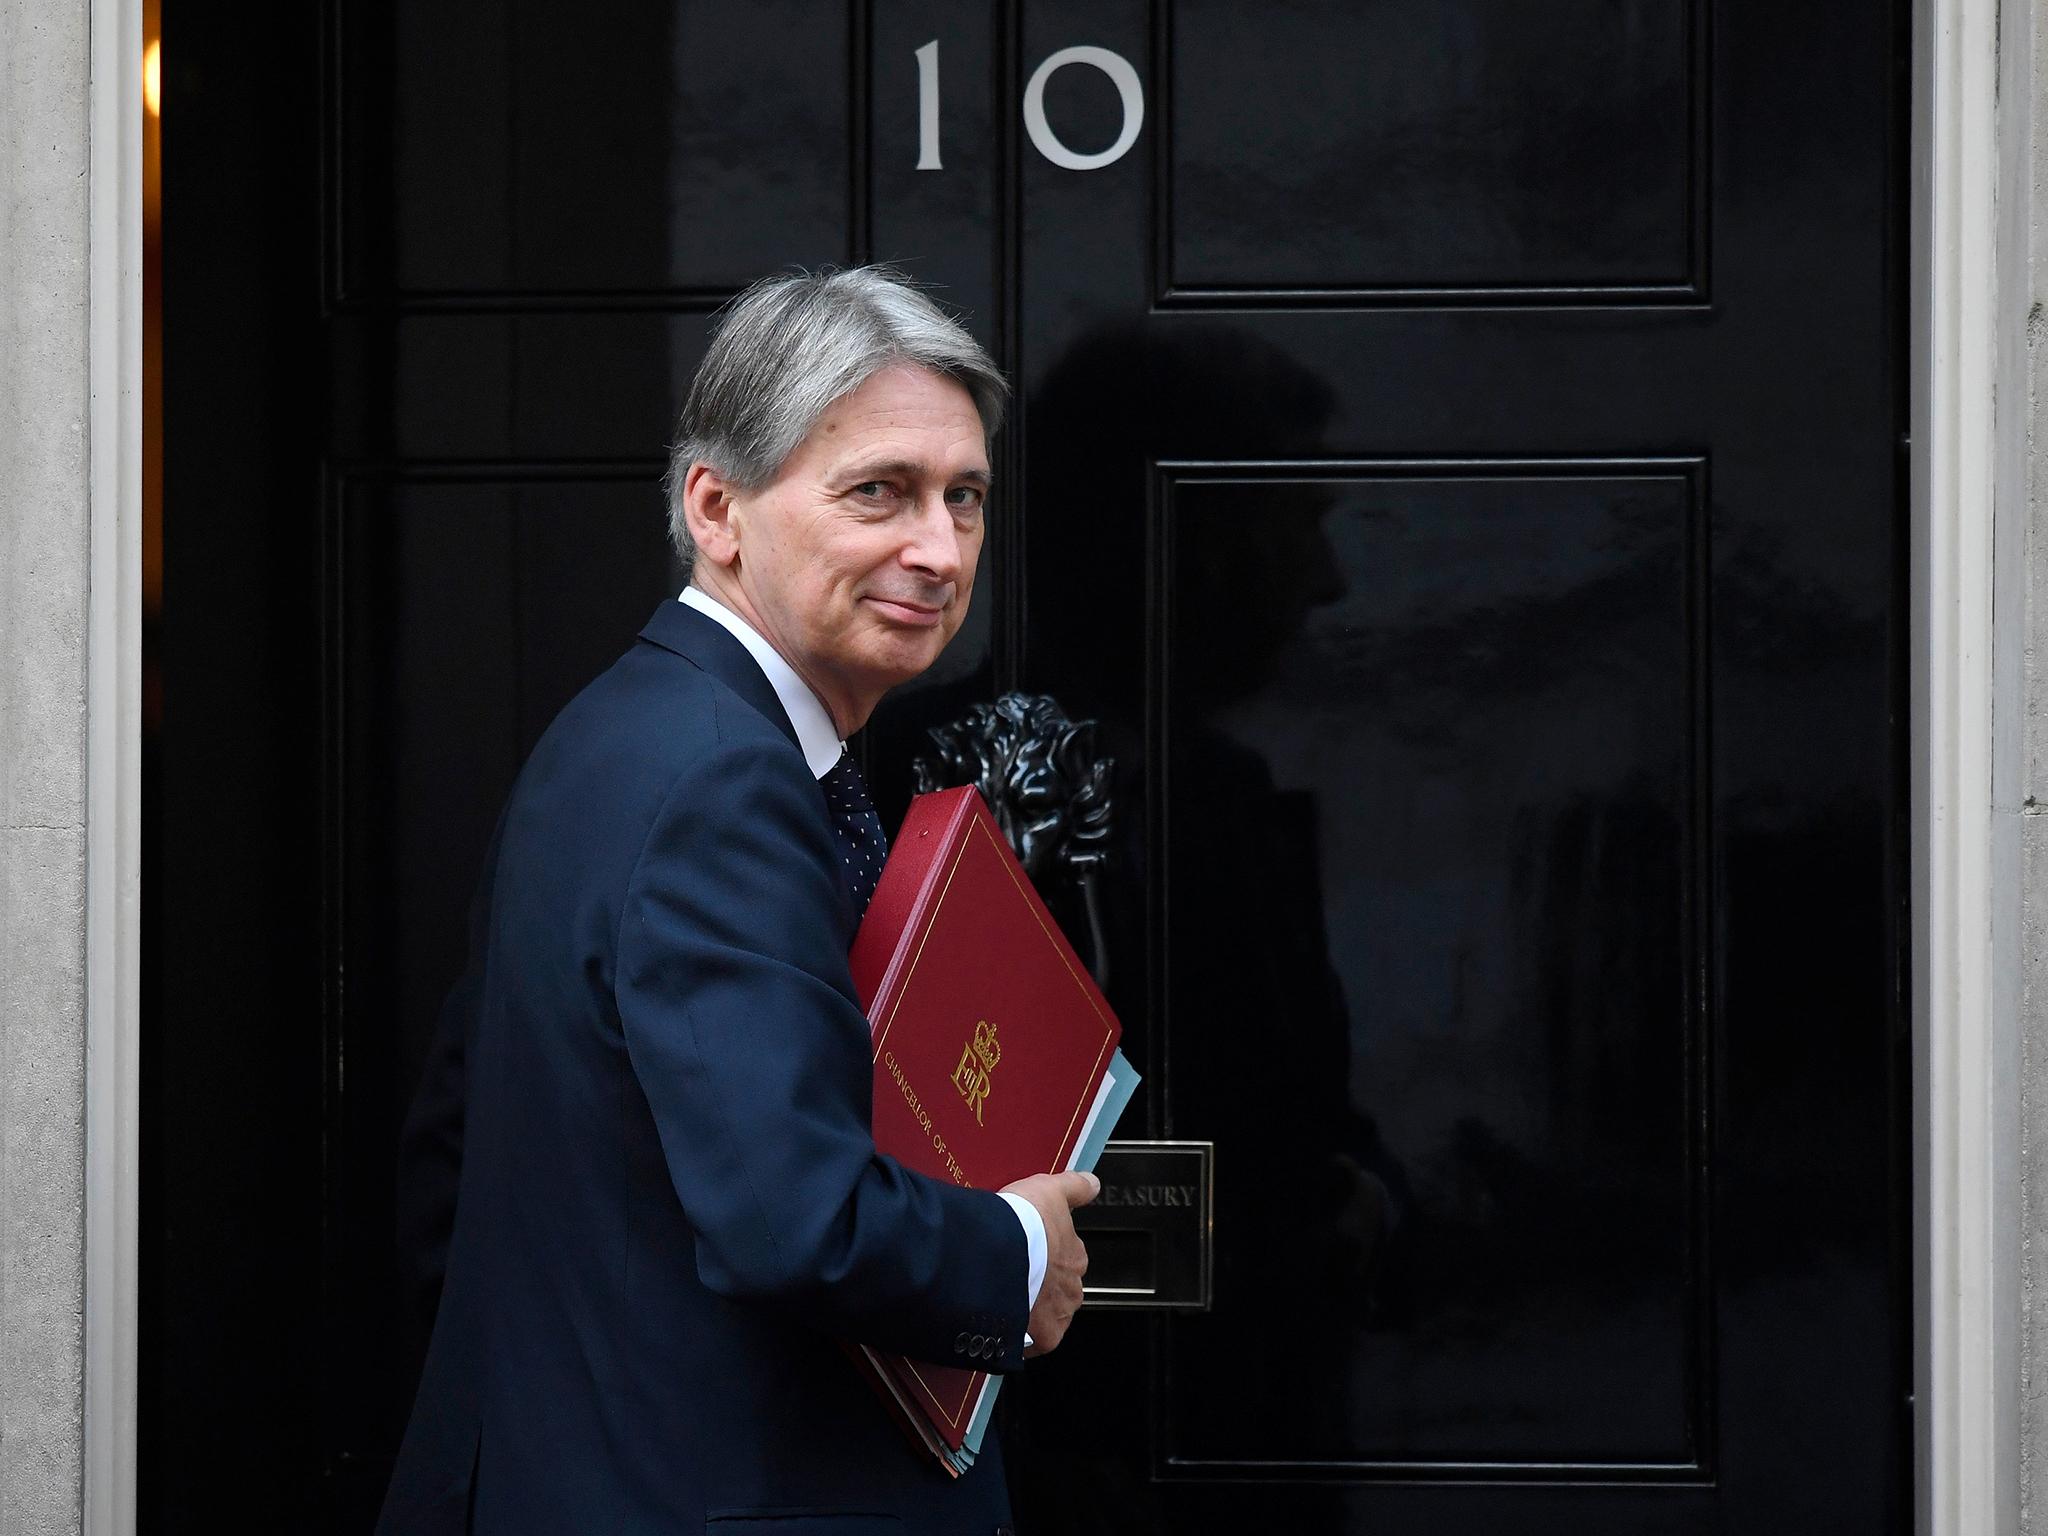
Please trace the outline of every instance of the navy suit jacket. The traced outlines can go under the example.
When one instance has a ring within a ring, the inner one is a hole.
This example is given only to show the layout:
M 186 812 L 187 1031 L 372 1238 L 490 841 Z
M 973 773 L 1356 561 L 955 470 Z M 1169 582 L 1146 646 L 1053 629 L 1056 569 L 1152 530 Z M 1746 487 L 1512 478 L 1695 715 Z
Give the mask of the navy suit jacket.
M 667 600 L 628 653 L 570 703 L 537 744 L 506 805 L 474 910 L 470 971 L 448 999 L 402 1157 L 425 1286 L 441 1291 L 425 1368 L 378 1530 L 391 1535 L 730 1532 L 735 1536 L 989 1535 L 1009 1519 L 996 1445 L 958 1482 L 926 1464 L 843 1353 L 845 1339 L 944 1363 L 1015 1369 L 1026 1323 L 1026 1237 L 998 1195 L 928 1180 L 875 1151 L 870 1132 L 872 1050 L 845 959 L 856 921 L 823 797 L 768 681 L 738 641 L 705 615 Z M 965 1354 L 975 1335 L 998 1341 L 993 1363 Z

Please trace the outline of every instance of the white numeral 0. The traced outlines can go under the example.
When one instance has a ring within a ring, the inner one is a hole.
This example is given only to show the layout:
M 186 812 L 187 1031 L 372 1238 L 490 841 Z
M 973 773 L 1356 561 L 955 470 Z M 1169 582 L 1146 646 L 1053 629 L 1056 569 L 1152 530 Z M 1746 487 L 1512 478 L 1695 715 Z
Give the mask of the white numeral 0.
M 1033 73 L 1025 89 L 1022 111 L 1027 132 L 1034 146 L 1050 163 L 1065 169 L 1080 171 L 1103 168 L 1122 158 L 1135 142 L 1143 125 L 1144 101 L 1141 83 L 1132 64 L 1112 50 L 1079 44 L 1059 50 L 1046 58 Z M 1121 133 L 1108 149 L 1092 154 L 1080 154 L 1068 148 L 1054 134 L 1044 114 L 1045 85 L 1056 71 L 1069 64 L 1089 65 L 1102 71 L 1118 89 L 1122 110 Z M 942 170 L 939 146 L 939 45 L 936 39 L 915 50 L 919 80 L 919 170 Z
M 1134 67 L 1120 55 L 1107 49 L 1086 45 L 1064 48 L 1047 57 L 1031 76 L 1024 93 L 1023 116 L 1030 138 L 1041 154 L 1053 164 L 1074 171 L 1099 169 L 1116 162 L 1132 147 L 1141 129 L 1145 110 L 1142 89 Z M 1043 100 L 1046 83 L 1057 70 L 1069 64 L 1087 64 L 1099 69 L 1115 84 L 1121 99 L 1123 119 L 1120 134 L 1109 148 L 1096 154 L 1079 154 L 1067 148 L 1054 135 L 1045 117 Z

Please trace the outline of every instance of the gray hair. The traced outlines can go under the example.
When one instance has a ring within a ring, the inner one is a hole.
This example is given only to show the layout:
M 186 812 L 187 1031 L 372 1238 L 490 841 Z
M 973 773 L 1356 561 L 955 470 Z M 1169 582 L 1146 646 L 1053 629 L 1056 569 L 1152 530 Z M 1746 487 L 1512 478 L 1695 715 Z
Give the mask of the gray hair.
M 697 554 L 683 514 L 683 484 L 691 466 L 703 462 L 740 490 L 757 490 L 769 481 L 833 403 L 888 366 L 907 362 L 952 379 L 970 393 L 988 439 L 1001 425 L 1009 384 L 969 332 L 894 268 L 873 265 L 837 271 L 785 273 L 756 281 L 730 305 L 691 384 L 664 481 L 671 539 L 687 573 Z

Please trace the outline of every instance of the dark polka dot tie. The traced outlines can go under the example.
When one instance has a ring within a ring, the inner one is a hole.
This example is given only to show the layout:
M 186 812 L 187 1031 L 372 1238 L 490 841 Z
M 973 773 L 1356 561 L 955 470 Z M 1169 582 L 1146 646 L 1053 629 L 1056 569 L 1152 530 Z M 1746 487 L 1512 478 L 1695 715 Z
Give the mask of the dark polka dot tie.
M 876 887 L 887 853 L 887 841 L 882 825 L 869 797 L 863 777 L 851 754 L 843 753 L 833 767 L 819 782 L 830 811 L 856 916 L 863 915 Z

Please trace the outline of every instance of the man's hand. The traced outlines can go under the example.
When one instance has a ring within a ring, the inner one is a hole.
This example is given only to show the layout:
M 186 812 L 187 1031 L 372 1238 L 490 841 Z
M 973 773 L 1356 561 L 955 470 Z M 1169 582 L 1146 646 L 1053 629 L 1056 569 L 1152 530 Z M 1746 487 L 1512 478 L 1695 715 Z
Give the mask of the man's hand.
M 1002 1192 L 1023 1197 L 1037 1210 L 1046 1229 L 1047 1261 L 1043 1282 L 1026 1327 L 1033 1341 L 1024 1354 L 1030 1357 L 1050 1352 L 1059 1343 L 1083 1299 L 1082 1281 L 1088 1262 L 1085 1247 L 1075 1232 L 1070 1211 L 1093 1200 L 1100 1191 L 1100 1182 L 1093 1173 L 1069 1172 L 1035 1175 L 1012 1184 Z

